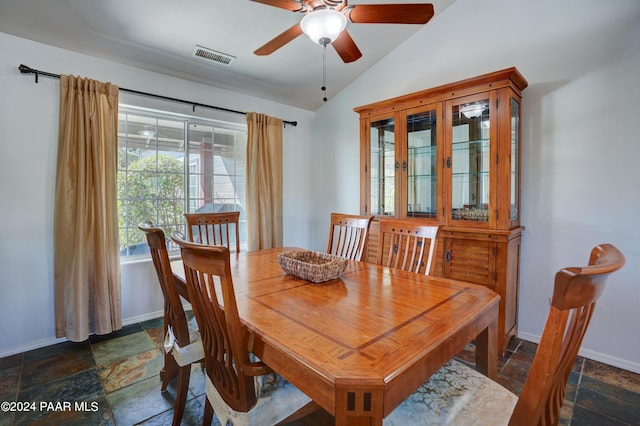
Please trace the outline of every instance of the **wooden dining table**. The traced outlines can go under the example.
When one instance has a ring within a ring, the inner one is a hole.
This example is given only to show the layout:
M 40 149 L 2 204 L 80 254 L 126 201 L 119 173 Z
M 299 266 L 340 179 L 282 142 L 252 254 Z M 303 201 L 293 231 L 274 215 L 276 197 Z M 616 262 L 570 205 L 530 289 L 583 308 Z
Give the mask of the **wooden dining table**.
M 380 425 L 385 417 L 434 373 L 475 338 L 477 369 L 494 380 L 497 374 L 497 329 L 499 296 L 488 288 L 464 282 L 412 273 L 364 262 L 350 261 L 340 278 L 316 284 L 287 274 L 280 268 L 277 256 L 288 248 L 278 248 L 231 255 L 231 268 L 240 318 L 254 338 L 253 352 L 268 365 L 334 416 L 338 426 L 355 424 Z M 171 266 L 180 292 L 187 297 L 182 262 L 174 261 Z

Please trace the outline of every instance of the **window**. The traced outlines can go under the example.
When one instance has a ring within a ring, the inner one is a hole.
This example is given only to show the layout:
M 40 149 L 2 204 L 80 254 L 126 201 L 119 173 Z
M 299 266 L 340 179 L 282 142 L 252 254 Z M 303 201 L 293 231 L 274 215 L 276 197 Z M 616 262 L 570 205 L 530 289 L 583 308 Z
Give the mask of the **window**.
M 241 245 L 246 242 L 245 200 L 246 196 L 246 126 L 193 117 L 120 106 L 118 138 L 118 210 L 120 249 L 121 259 L 149 254 L 145 236 L 136 228 L 141 221 L 150 220 L 163 229 L 167 236 L 176 231 L 185 232 L 183 213 L 201 212 L 240 211 L 240 233 Z M 169 243 L 168 250 L 177 249 Z

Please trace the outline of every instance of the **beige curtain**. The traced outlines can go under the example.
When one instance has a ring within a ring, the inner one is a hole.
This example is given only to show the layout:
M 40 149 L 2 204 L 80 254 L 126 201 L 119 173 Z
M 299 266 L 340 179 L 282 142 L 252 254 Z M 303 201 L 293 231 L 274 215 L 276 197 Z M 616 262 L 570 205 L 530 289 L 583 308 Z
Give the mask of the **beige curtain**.
M 282 221 L 283 204 L 282 189 L 282 120 L 257 113 L 247 113 L 248 132 L 247 155 L 247 204 L 246 208 L 248 243 L 248 251 L 282 246 L 283 240 Z
M 118 86 L 72 76 L 62 75 L 60 79 L 60 114 L 54 220 L 54 265 L 56 337 L 66 337 L 72 341 L 82 341 L 87 339 L 90 333 L 107 334 L 122 327 L 121 315 L 120 274 L 116 193 L 117 175 Z

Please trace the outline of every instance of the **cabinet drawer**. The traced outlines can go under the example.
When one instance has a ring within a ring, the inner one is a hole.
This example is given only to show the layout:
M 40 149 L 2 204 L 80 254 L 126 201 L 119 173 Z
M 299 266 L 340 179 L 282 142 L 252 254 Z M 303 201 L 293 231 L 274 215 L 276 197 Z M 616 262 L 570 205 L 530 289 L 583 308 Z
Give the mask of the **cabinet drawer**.
M 495 255 L 496 243 L 489 241 L 464 240 L 455 238 L 448 238 L 444 240 L 443 255 L 443 276 L 453 279 L 485 285 L 493 289 L 495 286 Z

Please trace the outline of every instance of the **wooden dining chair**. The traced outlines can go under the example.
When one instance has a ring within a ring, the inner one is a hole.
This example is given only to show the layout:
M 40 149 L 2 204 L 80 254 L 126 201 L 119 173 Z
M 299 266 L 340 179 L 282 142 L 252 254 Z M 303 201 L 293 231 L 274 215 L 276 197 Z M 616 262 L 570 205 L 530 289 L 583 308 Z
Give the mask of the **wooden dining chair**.
M 191 364 L 204 359 L 203 347 L 195 320 L 189 321 L 186 315 L 174 281 L 166 246 L 165 234 L 161 229 L 156 227 L 150 222 L 141 222 L 138 227 L 146 236 L 153 262 L 164 299 L 164 309 L 165 365 L 161 375 L 162 382 L 161 391 L 166 391 L 169 381 L 178 374 L 178 385 L 172 425 L 176 426 L 180 424 L 184 412 L 190 379 Z
M 439 226 L 429 225 L 413 220 L 405 220 L 385 218 L 381 218 L 379 228 L 379 238 L 376 261 L 377 264 L 428 275 L 432 273 L 433 257 L 435 252 L 437 235 L 439 230 Z
M 477 424 L 518 426 L 525 425 L 557 425 L 563 403 L 566 385 L 596 304 L 604 289 L 609 275 L 622 267 L 626 261 L 623 255 L 614 245 L 604 244 L 595 247 L 591 252 L 588 266 L 564 268 L 556 274 L 553 294 L 546 324 L 530 370 L 519 398 L 492 380 L 457 361 L 451 361 L 440 370 L 385 418 L 384 425 L 415 425 L 436 424 L 459 425 Z
M 225 246 L 230 249 L 232 248 L 230 236 L 235 235 L 235 241 L 234 241 L 236 253 L 240 253 L 239 220 L 240 212 L 237 211 L 233 212 L 205 213 L 193 213 L 184 215 L 187 223 L 187 231 L 190 241 L 208 245 L 216 245 Z
M 361 261 L 367 242 L 368 232 L 373 216 L 362 216 L 336 213 L 332 213 L 327 251 L 327 253 L 344 258 Z
M 241 323 L 237 306 L 231 270 L 229 248 L 221 246 L 209 246 L 188 242 L 173 234 L 172 239 L 181 249 L 189 298 L 197 321 L 200 327 L 205 355 L 205 386 L 206 400 L 203 425 L 210 425 L 214 411 L 221 424 L 248 425 L 273 425 L 284 420 L 291 421 L 309 414 L 319 408 L 307 396 L 272 370 L 252 353 L 250 333 Z

